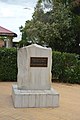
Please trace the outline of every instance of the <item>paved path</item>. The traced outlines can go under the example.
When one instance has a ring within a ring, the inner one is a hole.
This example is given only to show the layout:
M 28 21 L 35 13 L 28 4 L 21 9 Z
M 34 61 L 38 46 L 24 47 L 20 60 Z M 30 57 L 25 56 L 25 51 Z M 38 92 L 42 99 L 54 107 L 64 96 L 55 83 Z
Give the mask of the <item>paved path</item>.
M 71 85 L 59 84 L 55 83 L 51 85 L 60 93 L 60 107 L 56 108 L 30 108 L 18 109 L 20 108 L 15 109 L 13 106 L 12 100 L 11 97 L 11 88 L 13 83 L 7 82 L 0 82 L 0 120 L 80 120 L 80 85 Z

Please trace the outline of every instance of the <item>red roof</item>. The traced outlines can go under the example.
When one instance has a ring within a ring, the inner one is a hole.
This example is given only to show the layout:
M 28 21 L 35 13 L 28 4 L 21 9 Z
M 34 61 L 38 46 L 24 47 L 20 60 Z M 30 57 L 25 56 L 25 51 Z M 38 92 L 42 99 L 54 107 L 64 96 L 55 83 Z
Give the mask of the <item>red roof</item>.
M 17 37 L 17 34 L 7 29 L 0 26 L 0 36 L 8 36 Z

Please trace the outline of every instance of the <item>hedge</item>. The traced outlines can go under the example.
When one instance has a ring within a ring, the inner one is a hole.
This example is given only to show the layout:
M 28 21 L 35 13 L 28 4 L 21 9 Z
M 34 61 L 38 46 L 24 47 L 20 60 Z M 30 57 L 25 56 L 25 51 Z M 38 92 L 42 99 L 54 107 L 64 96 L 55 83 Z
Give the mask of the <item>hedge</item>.
M 15 48 L 8 49 L 6 48 L 0 48 L 0 81 L 16 81 L 17 77 L 17 52 Z
M 66 53 L 56 52 L 58 51 L 53 51 L 52 54 L 52 80 L 54 81 L 58 80 L 57 81 L 61 82 L 72 83 L 76 83 L 80 84 L 80 60 L 78 60 L 78 58 L 79 56 L 75 54 Z M 3 48 L 1 49 L 0 47 L 0 82 L 1 80 L 4 81 L 16 81 L 17 79 L 17 50 L 14 48 L 6 49 L 8 48 Z
M 52 56 L 53 57 L 52 60 L 52 74 L 53 80 L 56 80 L 60 82 L 72 83 L 76 83 L 80 84 L 80 60 L 78 60 L 79 56 L 79 55 L 68 53 L 63 53 L 55 51 L 53 51 Z

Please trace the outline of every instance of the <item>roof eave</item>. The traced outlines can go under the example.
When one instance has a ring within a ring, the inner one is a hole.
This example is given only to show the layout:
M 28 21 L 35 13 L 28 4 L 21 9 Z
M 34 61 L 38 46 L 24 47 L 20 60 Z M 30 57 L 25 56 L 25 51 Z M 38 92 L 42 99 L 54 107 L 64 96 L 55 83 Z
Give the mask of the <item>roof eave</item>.
M 15 33 L 0 33 L 0 36 L 4 36 L 11 37 L 17 37 L 17 34 Z

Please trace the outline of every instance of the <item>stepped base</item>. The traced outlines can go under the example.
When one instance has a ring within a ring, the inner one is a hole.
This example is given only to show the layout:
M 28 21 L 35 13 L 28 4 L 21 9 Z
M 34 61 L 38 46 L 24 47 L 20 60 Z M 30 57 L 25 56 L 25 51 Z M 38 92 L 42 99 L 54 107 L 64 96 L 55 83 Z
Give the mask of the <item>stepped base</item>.
M 14 106 L 14 107 L 23 108 L 23 107 L 26 108 L 24 107 L 28 108 L 32 107 L 36 108 L 37 106 L 37 108 L 44 107 L 42 108 L 51 107 L 58 107 L 59 105 L 59 95 L 52 87 L 51 90 L 19 90 L 17 86 L 18 85 L 13 85 L 12 88 L 12 95 Z

